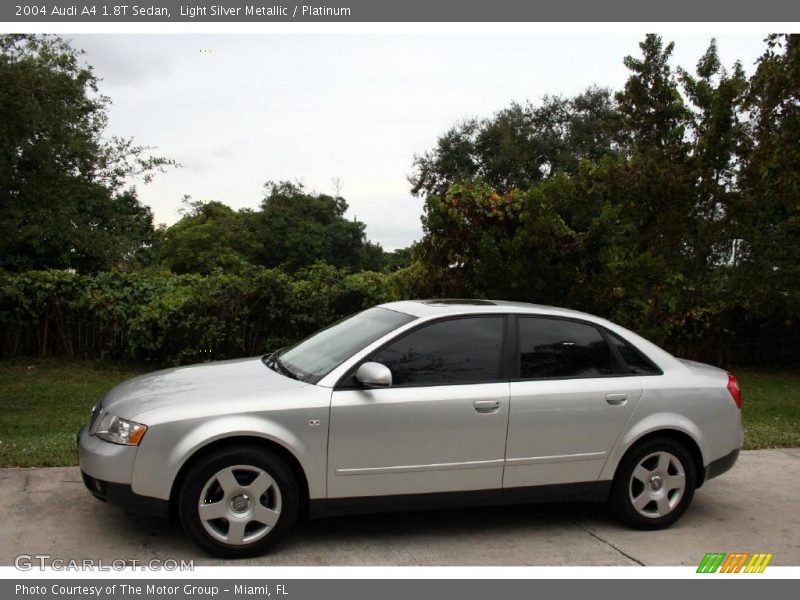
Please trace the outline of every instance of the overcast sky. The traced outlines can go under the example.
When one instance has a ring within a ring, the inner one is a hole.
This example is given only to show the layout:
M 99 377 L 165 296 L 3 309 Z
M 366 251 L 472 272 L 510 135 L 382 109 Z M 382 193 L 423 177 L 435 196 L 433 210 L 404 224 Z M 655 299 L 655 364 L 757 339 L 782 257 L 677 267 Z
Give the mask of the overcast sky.
M 109 134 L 135 138 L 136 143 L 158 147 L 158 152 L 184 165 L 138 188 L 140 199 L 152 208 L 157 223 L 175 223 L 184 194 L 199 200 L 215 199 L 236 208 L 259 206 L 265 180 L 300 179 L 310 190 L 333 193 L 335 177 L 341 181 L 341 192 L 350 205 L 349 215 L 367 223 L 367 237 L 392 250 L 420 238 L 421 200 L 411 196 L 407 179 L 414 155 L 433 147 L 437 137 L 461 118 L 488 115 L 514 101 L 536 100 L 545 94 L 574 95 L 593 83 L 619 89 L 628 75 L 621 58 L 636 53 L 643 35 L 625 34 L 452 34 L 286 35 L 64 35 L 87 52 L 86 58 L 102 79 L 101 91 L 113 99 Z M 692 69 L 713 36 L 717 38 L 722 61 L 727 67 L 740 58 L 748 72 L 764 47 L 762 34 L 704 35 L 664 35 L 677 43 L 673 63 Z

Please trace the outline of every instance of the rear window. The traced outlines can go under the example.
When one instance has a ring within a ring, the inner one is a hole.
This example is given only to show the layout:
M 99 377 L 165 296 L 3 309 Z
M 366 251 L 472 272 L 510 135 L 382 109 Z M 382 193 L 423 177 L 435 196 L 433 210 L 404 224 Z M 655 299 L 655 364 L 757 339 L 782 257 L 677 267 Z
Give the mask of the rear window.
M 552 378 L 590 377 L 613 375 L 619 370 L 609 347 L 601 333 L 593 326 L 568 320 L 534 317 L 519 317 L 519 353 L 520 375 L 523 379 Z
M 628 373 L 642 375 L 657 375 L 662 372 L 648 359 L 640 352 L 616 334 L 608 331 L 609 336 L 626 365 Z

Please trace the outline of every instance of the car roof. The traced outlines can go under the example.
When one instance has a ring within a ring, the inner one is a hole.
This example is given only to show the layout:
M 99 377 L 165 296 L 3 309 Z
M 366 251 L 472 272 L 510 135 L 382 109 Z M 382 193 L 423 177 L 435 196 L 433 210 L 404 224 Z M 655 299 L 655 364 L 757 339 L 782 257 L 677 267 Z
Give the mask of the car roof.
M 508 313 L 523 314 L 535 314 L 579 318 L 597 322 L 605 320 L 596 316 L 565 308 L 521 302 L 481 299 L 426 299 L 424 300 L 411 300 L 386 303 L 379 306 L 421 318 L 436 316 L 442 316 L 466 314 L 504 314 Z

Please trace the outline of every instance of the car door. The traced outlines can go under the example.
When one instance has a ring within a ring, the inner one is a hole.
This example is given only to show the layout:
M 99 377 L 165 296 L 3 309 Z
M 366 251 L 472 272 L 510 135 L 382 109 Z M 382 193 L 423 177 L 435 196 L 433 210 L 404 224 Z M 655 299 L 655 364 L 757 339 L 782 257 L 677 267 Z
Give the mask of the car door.
M 422 494 L 471 490 L 501 490 L 508 414 L 509 382 L 503 363 L 506 322 L 504 314 L 441 319 L 423 324 L 383 346 L 364 361 L 380 362 L 392 370 L 393 382 L 389 388 L 363 389 L 352 376 L 332 392 L 328 464 L 328 499 L 342 498 Z
M 503 485 L 506 490 L 531 486 L 593 482 L 597 480 L 610 450 L 638 402 L 642 392 L 641 380 L 635 375 L 625 373 L 618 352 L 612 349 L 605 334 L 591 323 L 567 319 L 519 315 L 517 319 L 519 372 L 510 385 L 510 416 L 507 446 L 507 458 Z

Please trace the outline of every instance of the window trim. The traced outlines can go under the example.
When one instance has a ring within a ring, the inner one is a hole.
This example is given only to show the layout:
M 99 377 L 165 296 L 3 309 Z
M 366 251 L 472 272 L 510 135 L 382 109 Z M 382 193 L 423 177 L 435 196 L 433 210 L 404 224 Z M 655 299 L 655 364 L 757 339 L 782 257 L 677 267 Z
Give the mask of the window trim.
M 618 350 L 609 338 L 610 331 L 600 324 L 578 318 L 556 315 L 547 315 L 531 313 L 516 313 L 516 350 L 513 359 L 513 368 L 510 382 L 549 381 L 617 378 L 626 377 L 645 377 L 663 375 L 663 371 L 632 344 L 619 334 L 615 334 L 649 363 L 658 372 L 650 374 L 637 374 L 628 371 L 629 367 Z M 572 322 L 592 327 L 599 333 L 608 346 L 615 368 L 618 372 L 602 375 L 581 375 L 546 377 L 521 377 L 521 335 L 519 334 L 520 322 L 523 318 L 530 318 L 547 319 Z
M 499 383 L 508 383 L 514 373 L 513 366 L 514 347 L 509 342 L 516 340 L 516 321 L 510 318 L 517 316 L 509 313 L 495 312 L 497 313 L 476 313 L 449 315 L 426 320 L 409 328 L 372 350 L 368 355 L 354 363 L 337 381 L 333 387 L 333 391 L 362 391 L 367 389 L 357 384 L 347 384 L 362 364 L 371 360 L 373 356 L 388 346 L 417 331 L 427 326 L 447 321 L 471 318 L 502 318 L 501 349 L 498 367 L 498 378 L 490 381 L 452 382 L 421 384 L 411 384 L 393 385 L 385 389 L 408 389 L 430 387 L 472 385 L 491 385 Z

